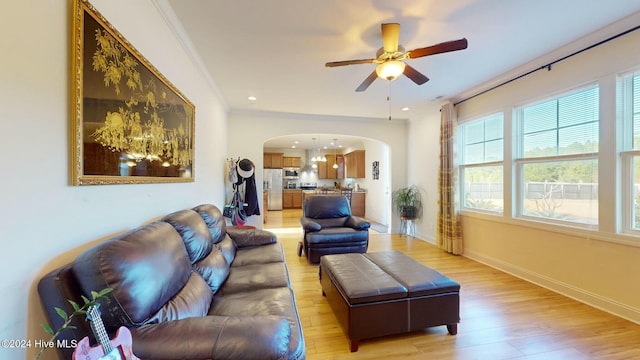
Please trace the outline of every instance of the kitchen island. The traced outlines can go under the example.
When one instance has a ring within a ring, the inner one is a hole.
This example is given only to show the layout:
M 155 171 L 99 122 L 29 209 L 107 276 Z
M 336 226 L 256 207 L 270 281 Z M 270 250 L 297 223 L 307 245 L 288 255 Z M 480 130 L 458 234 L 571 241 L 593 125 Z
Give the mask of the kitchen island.
M 361 191 L 352 191 L 351 207 L 352 215 L 360 217 L 365 217 L 366 199 L 366 192 L 361 190 Z M 313 196 L 341 196 L 341 191 L 338 189 L 328 189 L 325 194 L 319 189 L 315 190 L 302 190 L 303 199 L 303 203 L 306 198 Z

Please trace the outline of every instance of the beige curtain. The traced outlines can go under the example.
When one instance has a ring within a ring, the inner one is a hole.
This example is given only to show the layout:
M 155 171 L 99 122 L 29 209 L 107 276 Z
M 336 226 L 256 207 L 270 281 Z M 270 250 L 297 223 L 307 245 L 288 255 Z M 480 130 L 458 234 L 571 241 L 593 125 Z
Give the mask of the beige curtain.
M 456 125 L 455 109 L 452 103 L 448 103 L 441 107 L 440 162 L 438 177 L 438 187 L 439 193 L 436 244 L 445 251 L 457 255 L 463 254 L 463 244 L 459 211 L 457 180 L 457 168 L 455 167 L 454 140 Z

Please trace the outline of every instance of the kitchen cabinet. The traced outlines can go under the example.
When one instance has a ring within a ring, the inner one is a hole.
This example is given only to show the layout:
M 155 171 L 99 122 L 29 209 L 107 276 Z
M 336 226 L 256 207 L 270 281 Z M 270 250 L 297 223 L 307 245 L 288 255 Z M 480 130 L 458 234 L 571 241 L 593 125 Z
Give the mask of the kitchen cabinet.
M 325 155 L 327 158 L 327 162 L 326 162 L 319 161 L 315 163 L 318 165 L 317 172 L 318 179 L 329 179 L 328 174 L 328 170 L 329 156 Z
M 268 207 L 268 193 L 265 191 L 263 191 L 263 223 L 266 223 L 267 219 Z
M 365 178 L 365 150 L 358 150 L 344 155 L 344 160 L 345 164 L 344 165 L 346 174 L 346 178 Z
M 366 207 L 366 192 L 362 191 L 353 191 L 351 201 L 351 211 L 353 216 L 365 217 Z M 304 199 L 314 196 L 322 196 L 324 195 L 312 190 L 311 190 L 309 191 L 304 191 L 303 194 Z M 340 190 L 330 190 L 323 196 L 342 196 Z
M 336 179 L 344 179 L 345 177 L 345 167 L 344 156 L 342 155 L 337 155 L 336 158 L 336 162 L 338 166 L 337 170 L 336 171 Z
M 351 206 L 352 215 L 360 217 L 365 217 L 366 201 L 366 193 L 361 191 L 355 192 L 352 193 Z
M 283 168 L 283 153 L 264 153 L 263 156 L 263 168 Z
M 286 168 L 300 168 L 301 164 L 301 158 L 299 157 L 293 157 L 283 156 L 283 167 Z
M 283 192 L 283 209 L 302 209 L 302 199 L 303 197 L 302 190 L 286 189 Z
M 324 162 L 318 162 L 318 179 L 344 179 L 344 162 L 343 155 L 329 154 L 331 155 L 325 155 L 328 161 Z M 333 168 L 333 164 L 337 164 L 339 168 Z

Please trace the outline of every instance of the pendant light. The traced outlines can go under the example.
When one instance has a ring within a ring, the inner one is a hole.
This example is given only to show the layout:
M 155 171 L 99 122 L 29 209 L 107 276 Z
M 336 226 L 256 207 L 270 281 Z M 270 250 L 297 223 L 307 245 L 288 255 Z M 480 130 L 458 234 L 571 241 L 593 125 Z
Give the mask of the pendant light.
M 332 166 L 333 169 L 338 169 L 337 158 L 337 139 L 333 139 L 334 141 L 334 164 Z
M 312 138 L 313 144 L 312 153 L 311 162 L 315 163 L 315 162 L 319 161 L 318 160 L 315 154 L 315 147 L 316 137 Z

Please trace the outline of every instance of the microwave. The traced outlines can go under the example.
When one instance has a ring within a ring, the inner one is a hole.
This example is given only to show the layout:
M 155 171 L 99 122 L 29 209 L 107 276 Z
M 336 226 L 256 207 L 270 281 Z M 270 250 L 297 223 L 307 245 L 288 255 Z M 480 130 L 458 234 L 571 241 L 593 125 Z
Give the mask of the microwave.
M 295 168 L 285 168 L 283 174 L 283 178 L 288 179 L 297 179 L 299 176 L 299 169 Z

